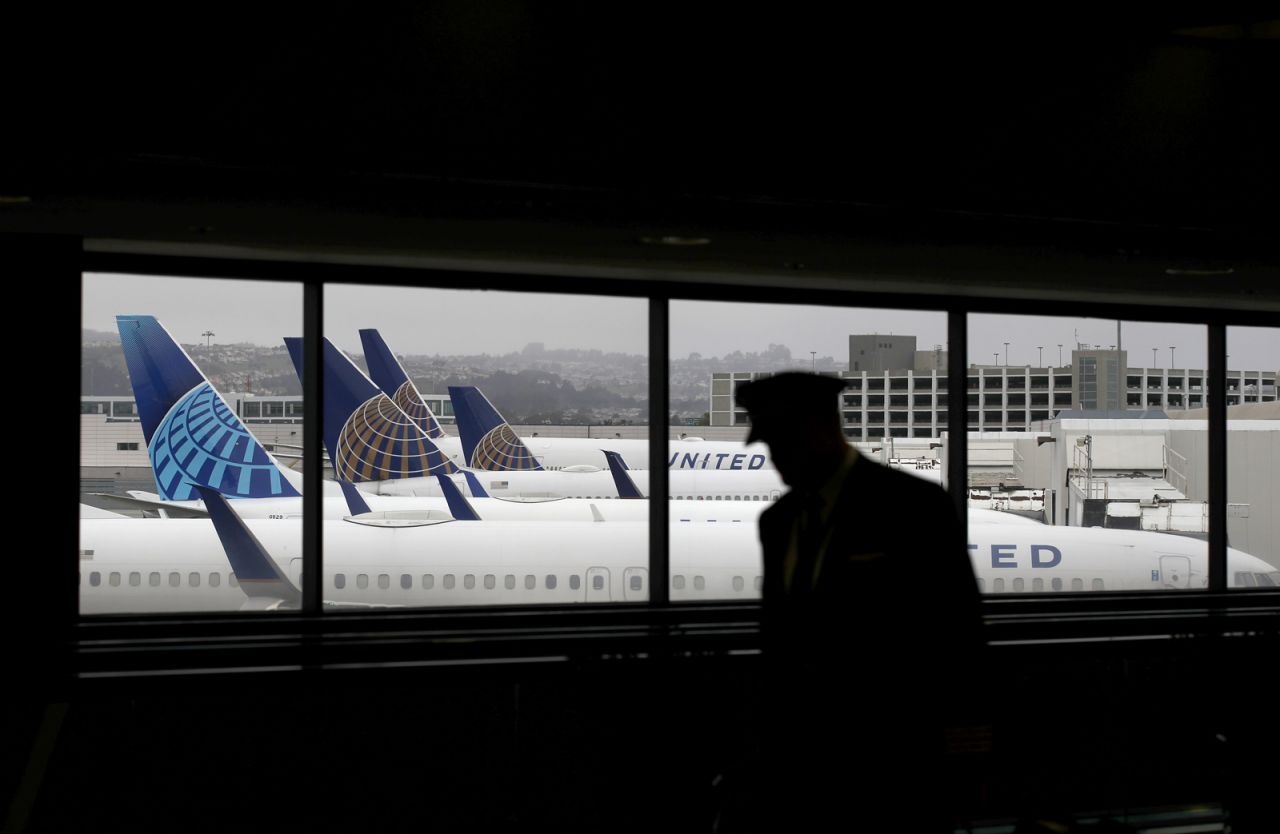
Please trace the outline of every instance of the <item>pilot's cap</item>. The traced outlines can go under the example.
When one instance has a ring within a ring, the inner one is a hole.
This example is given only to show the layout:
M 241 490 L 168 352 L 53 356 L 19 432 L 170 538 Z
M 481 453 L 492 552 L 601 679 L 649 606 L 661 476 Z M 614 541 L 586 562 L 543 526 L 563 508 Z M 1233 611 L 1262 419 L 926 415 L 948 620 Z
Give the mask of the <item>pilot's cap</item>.
M 748 410 L 752 426 L 745 442 L 768 441 L 775 431 L 803 415 L 831 415 L 838 423 L 839 393 L 846 387 L 843 379 L 815 374 L 796 372 L 786 372 L 739 384 L 735 390 L 736 402 Z

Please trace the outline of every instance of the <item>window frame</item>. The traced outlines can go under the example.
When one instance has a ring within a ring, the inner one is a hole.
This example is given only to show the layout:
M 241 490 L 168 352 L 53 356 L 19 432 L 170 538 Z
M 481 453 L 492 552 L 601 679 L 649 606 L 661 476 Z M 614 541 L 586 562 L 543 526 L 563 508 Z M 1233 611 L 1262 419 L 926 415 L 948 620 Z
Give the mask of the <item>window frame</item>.
M 299 283 L 303 288 L 304 401 L 323 398 L 320 355 L 324 285 L 332 283 L 648 298 L 650 464 L 649 577 L 667 576 L 668 580 L 647 582 L 649 602 L 582 603 L 566 606 L 413 609 L 407 613 L 323 611 L 320 465 L 304 465 L 302 609 L 294 615 L 224 612 L 193 615 L 79 615 L 78 586 L 68 583 L 70 597 L 58 603 L 82 634 L 125 633 L 152 624 L 161 631 L 198 622 L 204 628 L 294 630 L 324 633 L 326 625 L 358 620 L 376 629 L 378 621 L 404 623 L 406 619 L 437 624 L 485 623 L 490 617 L 516 617 L 531 621 L 565 620 L 583 626 L 627 617 L 666 622 L 674 615 L 707 622 L 726 635 L 725 624 L 734 618 L 751 620 L 745 633 L 756 634 L 760 603 L 735 601 L 672 604 L 670 596 L 668 497 L 665 433 L 668 408 L 669 303 L 679 300 L 930 310 L 946 313 L 948 330 L 947 390 L 966 391 L 968 315 L 986 313 L 1095 317 L 1205 325 L 1208 330 L 1208 376 L 1226 380 L 1226 335 L 1228 326 L 1272 326 L 1270 310 L 1186 305 L 1155 306 L 1099 299 L 1097 290 L 1077 300 L 956 294 L 939 287 L 885 292 L 817 283 L 791 284 L 785 276 L 730 285 L 689 275 L 622 277 L 593 274 L 541 274 L 531 288 L 528 271 L 467 271 L 423 265 L 395 266 L 264 258 L 260 256 L 217 257 L 82 250 L 73 262 L 78 284 L 91 272 Z M 1058 616 L 1064 611 L 1154 610 L 1180 607 L 1190 611 L 1216 610 L 1227 605 L 1272 606 L 1280 592 L 1270 588 L 1226 590 L 1226 385 L 1213 386 L 1209 393 L 1209 588 L 1205 591 L 1170 590 L 1131 595 L 1103 592 L 984 595 L 987 618 Z M 961 522 L 967 534 L 967 405 L 964 397 L 948 398 L 949 484 Z M 319 460 L 320 420 L 306 420 L 303 441 L 305 463 Z

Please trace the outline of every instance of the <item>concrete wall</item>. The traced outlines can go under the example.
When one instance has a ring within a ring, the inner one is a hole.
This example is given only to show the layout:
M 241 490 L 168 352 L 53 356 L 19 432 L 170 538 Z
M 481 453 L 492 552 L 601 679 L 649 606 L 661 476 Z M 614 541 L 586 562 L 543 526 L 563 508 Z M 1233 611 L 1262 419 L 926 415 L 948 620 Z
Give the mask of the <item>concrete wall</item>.
M 1229 545 L 1254 555 L 1280 568 L 1280 421 L 1228 421 L 1228 508 L 1227 531 Z M 1189 497 L 1206 500 L 1208 491 L 1207 455 L 1208 447 L 1207 431 L 1170 431 L 1172 448 L 1199 464 L 1192 467 L 1192 477 L 1188 486 Z

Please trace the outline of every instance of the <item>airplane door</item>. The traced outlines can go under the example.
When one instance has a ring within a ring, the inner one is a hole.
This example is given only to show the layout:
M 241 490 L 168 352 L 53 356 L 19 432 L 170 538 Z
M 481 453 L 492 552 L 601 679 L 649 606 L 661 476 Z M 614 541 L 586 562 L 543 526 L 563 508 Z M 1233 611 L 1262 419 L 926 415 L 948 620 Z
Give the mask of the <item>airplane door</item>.
M 648 589 L 648 572 L 646 568 L 632 567 L 624 569 L 624 600 L 629 601 L 647 601 L 649 596 Z
M 1163 587 L 1174 588 L 1190 588 L 1190 557 L 1165 555 L 1160 557 L 1160 570 Z
M 295 558 L 290 561 L 289 570 L 289 578 L 296 588 L 301 589 L 302 585 L 302 564 L 303 560 L 300 558 Z
M 610 586 L 610 577 L 608 568 L 602 567 L 592 567 L 587 570 L 586 585 L 587 589 L 586 602 L 604 602 L 611 601 Z

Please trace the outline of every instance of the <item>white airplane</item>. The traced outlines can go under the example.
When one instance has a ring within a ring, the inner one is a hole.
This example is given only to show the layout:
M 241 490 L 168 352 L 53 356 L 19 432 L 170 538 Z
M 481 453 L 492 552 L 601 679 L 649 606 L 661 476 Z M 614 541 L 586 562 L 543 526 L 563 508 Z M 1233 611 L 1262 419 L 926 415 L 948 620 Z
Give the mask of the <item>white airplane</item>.
M 266 452 L 195 366 L 186 353 L 153 316 L 117 316 L 123 348 L 157 484 L 157 496 L 161 502 L 194 500 L 194 485 L 209 485 L 230 498 L 289 499 L 263 514 L 287 516 L 299 512 L 279 509 L 300 503 L 301 475 L 285 468 Z M 339 449 L 338 467 L 365 491 L 386 495 L 443 497 L 438 483 L 431 475 L 457 472 L 420 428 L 336 349 L 326 341 L 326 443 Z M 583 466 L 548 473 L 535 471 L 492 473 L 460 483 L 473 495 L 537 499 L 560 497 L 602 499 L 619 497 L 613 477 L 607 470 Z M 782 487 L 774 469 L 744 472 L 682 472 L 671 494 L 713 500 L 765 500 L 779 496 Z M 325 494 L 340 498 L 338 485 L 325 481 Z M 647 475 L 636 474 L 641 488 L 647 491 Z M 485 492 L 472 491 L 476 484 Z
M 648 600 L 647 524 L 641 523 L 515 522 L 463 523 L 447 517 L 373 530 L 355 520 L 324 523 L 323 595 L 327 606 L 441 606 Z M 83 614 L 290 608 L 298 605 L 302 563 L 298 522 L 240 520 L 219 495 L 201 487 L 214 520 L 85 519 L 81 521 L 80 596 Z M 1012 523 L 971 525 L 969 552 L 981 589 L 990 593 L 1122 590 L 1129 591 L 1207 587 L 1205 542 L 1166 534 Z M 762 586 L 761 555 L 754 524 L 677 523 L 671 527 L 671 594 L 674 601 L 758 598 Z M 1228 587 L 1280 587 L 1280 571 L 1247 553 L 1228 549 Z
M 440 487 L 435 475 L 449 473 L 454 469 L 430 437 L 326 338 L 323 345 L 324 379 L 323 436 L 338 479 L 360 484 L 362 490 L 376 495 L 441 496 Z M 612 473 L 594 466 L 576 466 L 556 471 L 530 470 L 528 460 L 516 470 L 496 472 L 473 471 L 487 494 L 494 497 L 570 497 L 603 499 L 620 496 Z M 753 496 L 750 500 L 767 500 L 780 494 L 783 485 L 775 470 L 761 468 L 753 470 L 683 470 L 670 472 L 671 496 L 720 500 L 737 496 Z M 635 483 L 643 495 L 648 493 L 648 471 L 632 470 Z
M 617 451 L 631 470 L 649 468 L 649 444 L 647 440 L 627 439 L 520 437 L 478 388 L 471 386 L 449 386 L 459 437 L 449 437 L 420 396 L 418 390 L 376 329 L 363 329 L 359 331 L 371 380 L 413 419 L 453 462 L 480 470 L 499 471 L 538 469 L 553 471 L 579 466 L 603 467 L 603 449 Z M 668 468 L 675 470 L 750 470 L 774 468 L 764 445 L 704 440 L 694 437 L 668 441 Z

